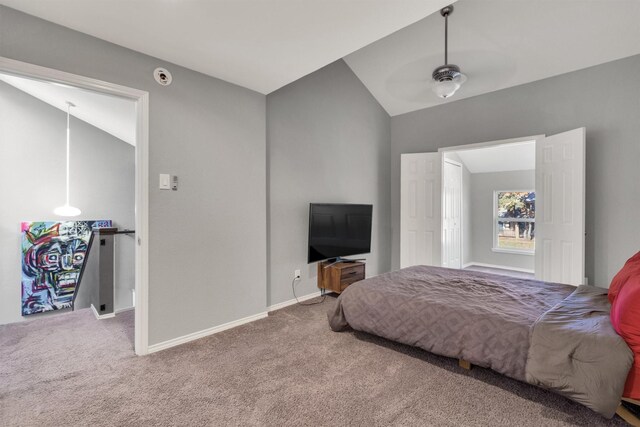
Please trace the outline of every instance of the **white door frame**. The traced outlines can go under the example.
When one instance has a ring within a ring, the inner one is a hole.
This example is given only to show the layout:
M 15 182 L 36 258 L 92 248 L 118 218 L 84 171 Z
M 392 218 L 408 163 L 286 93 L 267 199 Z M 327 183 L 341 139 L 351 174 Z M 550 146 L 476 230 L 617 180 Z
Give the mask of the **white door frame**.
M 486 148 L 501 145 L 508 144 L 527 143 L 531 141 L 535 141 L 537 142 L 545 138 L 546 134 L 535 135 L 522 137 L 499 140 L 476 143 L 439 148 L 438 151 L 443 154 L 443 161 L 444 163 L 445 153 L 450 152 L 462 151 Z M 461 211 L 461 236 L 460 240 L 461 253 L 464 254 L 464 248 L 463 244 L 464 240 L 462 236 L 467 230 L 464 229 L 464 222 L 462 219 L 463 211 Z M 462 268 L 465 268 L 464 259 L 461 259 Z M 454 161 L 453 161 L 455 163 L 459 163 Z
M 532 141 L 536 141 L 540 140 L 546 136 L 544 133 L 537 135 L 522 137 L 500 140 L 484 142 L 462 145 L 439 148 L 438 151 L 443 153 L 450 152 L 470 150 L 477 149 L 506 144 L 523 143 Z
M 148 354 L 148 286 L 148 223 L 149 201 L 149 98 L 148 92 L 61 71 L 27 63 L 0 56 L 0 72 L 12 74 L 23 77 L 31 78 L 54 82 L 130 99 L 136 102 L 136 113 L 135 180 L 135 218 L 136 236 L 135 277 L 135 354 L 140 355 Z

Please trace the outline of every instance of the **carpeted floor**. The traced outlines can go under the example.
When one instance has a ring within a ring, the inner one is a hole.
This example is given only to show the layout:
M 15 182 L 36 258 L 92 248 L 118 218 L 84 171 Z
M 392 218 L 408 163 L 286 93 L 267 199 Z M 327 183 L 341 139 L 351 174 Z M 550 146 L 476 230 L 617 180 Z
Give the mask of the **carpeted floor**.
M 529 273 L 523 272 L 507 269 L 479 266 L 475 265 L 471 265 L 463 269 L 465 270 L 476 271 L 507 276 L 515 277 L 519 278 L 528 279 L 534 279 L 535 277 L 534 273 Z
M 625 425 L 620 419 L 606 420 L 587 409 L 558 396 L 480 368 L 464 371 L 453 360 L 356 332 L 333 333 L 328 327 L 325 312 L 335 301 L 330 296 L 325 303 L 311 307 L 293 306 L 273 313 L 268 318 L 145 357 L 133 355 L 133 312 L 122 313 L 113 319 L 97 321 L 88 310 L 0 327 L 0 426 L 51 426 L 154 425 L 171 426 L 282 425 L 309 426 L 332 425 L 506 426 Z

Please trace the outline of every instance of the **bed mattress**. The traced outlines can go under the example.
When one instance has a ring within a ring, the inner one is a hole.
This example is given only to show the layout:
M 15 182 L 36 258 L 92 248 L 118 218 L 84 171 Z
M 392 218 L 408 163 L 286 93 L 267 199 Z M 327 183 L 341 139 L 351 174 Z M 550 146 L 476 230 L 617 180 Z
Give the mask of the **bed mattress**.
M 610 307 L 607 297 L 607 289 L 590 286 L 575 286 L 477 272 L 425 266 L 415 266 L 364 280 L 351 285 L 344 291 L 328 314 L 330 326 L 335 331 L 351 328 L 424 349 L 432 353 L 465 360 L 479 366 L 486 367 L 513 378 L 549 389 L 584 405 L 609 418 L 613 416 L 619 404 L 627 374 L 633 361 L 633 354 L 621 337 L 617 335 L 610 322 Z
M 516 379 L 525 381 L 525 369 L 532 326 L 539 317 L 576 290 L 573 286 L 478 272 L 423 266 L 415 266 L 384 274 L 350 285 L 343 293 L 334 313 L 329 315 L 331 328 L 338 331 L 348 325 L 354 329 L 374 334 L 391 340 L 418 347 L 437 354 L 466 360 L 476 365 L 486 367 Z

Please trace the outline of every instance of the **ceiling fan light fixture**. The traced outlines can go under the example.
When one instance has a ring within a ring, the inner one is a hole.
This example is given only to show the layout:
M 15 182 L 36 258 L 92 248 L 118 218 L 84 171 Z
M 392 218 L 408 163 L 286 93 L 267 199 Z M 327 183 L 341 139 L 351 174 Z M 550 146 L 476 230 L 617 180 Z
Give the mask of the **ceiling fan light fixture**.
M 433 82 L 432 89 L 437 96 L 444 99 L 453 96 L 455 93 L 467 79 L 465 75 L 461 73 L 460 68 L 456 65 L 452 64 L 448 64 L 448 18 L 454 11 L 453 5 L 449 5 L 441 9 L 440 13 L 445 19 L 445 65 L 438 66 L 432 73 Z
M 452 64 L 448 64 L 439 67 L 435 69 L 432 75 L 434 82 L 432 88 L 433 92 L 439 97 L 444 99 L 453 96 L 466 80 L 466 76 L 460 72 L 460 70 L 458 66 Z
M 432 89 L 435 94 L 439 97 L 445 99 L 450 97 L 454 95 L 456 91 L 460 88 L 460 85 L 452 81 L 444 81 L 434 84 Z
M 54 214 L 60 216 L 66 216 L 71 217 L 78 216 L 81 214 L 81 210 L 78 208 L 68 205 L 63 205 L 65 206 L 61 206 L 54 209 Z

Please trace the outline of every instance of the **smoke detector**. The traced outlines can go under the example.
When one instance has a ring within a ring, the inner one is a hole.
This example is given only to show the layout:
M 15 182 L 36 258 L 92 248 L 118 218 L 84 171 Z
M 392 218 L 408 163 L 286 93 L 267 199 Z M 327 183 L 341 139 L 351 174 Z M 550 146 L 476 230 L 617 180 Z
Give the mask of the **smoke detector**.
M 156 68 L 154 71 L 154 77 L 157 83 L 158 83 L 163 86 L 167 86 L 171 84 L 172 80 L 172 76 L 170 72 L 167 70 L 163 68 Z

